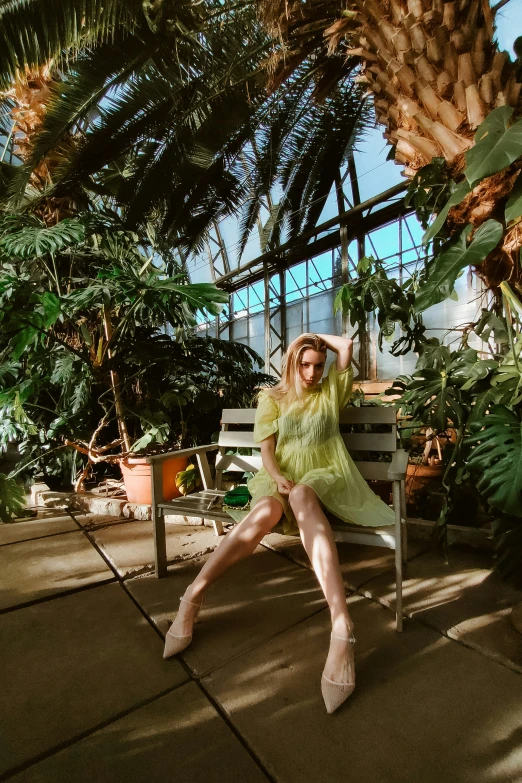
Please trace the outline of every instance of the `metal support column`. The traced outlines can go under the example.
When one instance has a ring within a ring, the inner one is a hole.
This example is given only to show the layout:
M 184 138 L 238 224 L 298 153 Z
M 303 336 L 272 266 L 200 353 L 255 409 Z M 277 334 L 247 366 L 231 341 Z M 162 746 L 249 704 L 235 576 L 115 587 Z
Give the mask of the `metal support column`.
M 371 320 L 369 320 L 366 327 L 359 330 L 359 380 L 367 380 L 371 374 L 370 348 Z M 348 160 L 348 167 L 354 203 L 354 207 L 361 203 L 355 163 L 353 156 L 350 154 Z M 365 256 L 365 239 L 364 234 L 358 234 L 357 238 L 358 262 Z
M 272 279 L 265 265 L 264 276 L 264 323 L 265 345 L 265 373 L 281 376 L 280 368 L 283 355 L 286 348 L 286 298 L 285 275 L 284 271 L 277 272 Z M 275 287 L 273 280 L 276 276 L 279 280 L 279 292 Z M 279 314 L 279 328 L 276 327 L 276 319 Z
M 271 346 L 271 335 L 270 312 L 270 279 L 267 265 L 265 263 L 264 268 L 264 326 L 265 348 L 265 364 L 264 369 L 265 373 L 270 374 Z

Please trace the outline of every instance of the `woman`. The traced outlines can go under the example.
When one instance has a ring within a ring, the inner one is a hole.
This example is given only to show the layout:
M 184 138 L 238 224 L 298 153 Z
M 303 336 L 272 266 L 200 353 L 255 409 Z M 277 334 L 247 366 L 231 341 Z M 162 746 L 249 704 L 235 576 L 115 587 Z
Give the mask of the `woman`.
M 192 627 L 201 606 L 205 590 L 229 567 L 254 551 L 262 539 L 282 518 L 284 534 L 300 536 L 329 606 L 332 624 L 330 648 L 321 680 L 321 688 L 327 711 L 331 713 L 353 692 L 355 685 L 353 624 L 348 612 L 337 550 L 331 527 L 324 513 L 323 507 L 343 521 L 363 525 L 390 525 L 394 523 L 394 512 L 371 491 L 350 458 L 339 432 L 339 410 L 345 406 L 351 393 L 353 374 L 351 364 L 353 340 L 325 334 L 302 334 L 289 346 L 284 358 L 281 381 L 274 387 L 260 391 L 254 429 L 254 441 L 261 444 L 263 468 L 247 483 L 252 497 L 249 513 L 222 540 L 181 599 L 180 610 L 166 637 L 164 657 L 170 657 L 188 646 L 192 638 Z M 337 361 L 331 365 L 327 377 L 320 383 L 325 368 L 327 348 L 337 353 Z M 231 516 L 238 519 L 238 512 L 230 510 Z

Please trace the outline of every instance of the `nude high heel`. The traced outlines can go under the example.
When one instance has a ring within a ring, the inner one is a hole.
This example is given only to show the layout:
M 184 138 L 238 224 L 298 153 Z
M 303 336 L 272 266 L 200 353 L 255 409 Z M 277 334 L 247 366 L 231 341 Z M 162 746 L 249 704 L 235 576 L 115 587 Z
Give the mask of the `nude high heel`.
M 163 658 L 166 659 L 184 650 L 190 643 L 192 639 L 192 633 L 187 635 L 176 635 L 171 633 L 169 628 L 165 638 L 165 644 Z M 197 604 L 181 597 L 180 600 L 198 607 L 198 609 L 194 616 L 193 623 L 195 623 L 199 614 L 200 609 L 204 602 L 205 598 L 204 596 L 200 604 Z
M 321 680 L 321 691 L 328 715 L 332 713 L 351 695 L 355 688 L 355 682 L 348 682 L 340 683 L 329 679 L 323 674 Z M 331 633 L 331 638 L 340 639 L 354 644 L 357 640 L 352 636 L 348 638 L 337 636 Z

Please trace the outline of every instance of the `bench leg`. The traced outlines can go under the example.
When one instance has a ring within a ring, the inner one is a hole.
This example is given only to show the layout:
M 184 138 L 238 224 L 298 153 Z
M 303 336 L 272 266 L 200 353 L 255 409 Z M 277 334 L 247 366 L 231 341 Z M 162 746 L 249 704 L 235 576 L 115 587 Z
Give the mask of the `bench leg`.
M 396 582 L 396 632 L 402 632 L 403 628 L 402 605 L 402 541 L 401 502 L 400 481 L 393 481 L 393 505 L 395 513 L 395 560 Z
M 408 559 L 408 542 L 407 519 L 407 512 L 405 488 L 404 481 L 401 481 L 401 506 L 402 528 L 402 561 L 406 566 Z
M 153 504 L 152 508 L 153 516 L 154 544 L 155 552 L 155 570 L 156 578 L 164 578 L 167 574 L 167 562 L 166 541 L 165 518 L 161 510 L 159 510 Z
M 221 520 L 210 520 L 214 529 L 214 532 L 216 536 L 220 536 L 224 535 L 224 531 L 223 524 Z

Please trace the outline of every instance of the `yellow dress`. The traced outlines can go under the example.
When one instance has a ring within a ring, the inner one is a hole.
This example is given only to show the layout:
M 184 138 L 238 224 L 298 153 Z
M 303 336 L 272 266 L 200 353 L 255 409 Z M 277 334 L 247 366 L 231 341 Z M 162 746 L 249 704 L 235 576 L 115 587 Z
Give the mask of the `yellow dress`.
M 254 427 L 254 441 L 258 443 L 275 433 L 277 438 L 275 457 L 283 475 L 296 483 L 308 485 L 313 489 L 326 509 L 343 522 L 366 526 L 394 525 L 394 512 L 370 488 L 357 469 L 346 448 L 339 431 L 339 410 L 345 406 L 350 396 L 353 380 L 353 371 L 351 367 L 341 372 L 337 371 L 334 361 L 322 383 L 314 389 L 306 392 L 304 399 L 297 400 L 290 405 L 280 405 L 264 392 L 260 392 Z M 277 498 L 283 506 L 284 516 L 274 531 L 280 530 L 287 535 L 299 535 L 299 529 L 287 497 L 279 495 L 275 482 L 263 466 L 247 483 L 252 498 L 249 509 L 226 509 L 237 522 L 244 518 L 260 497 L 269 496 Z

